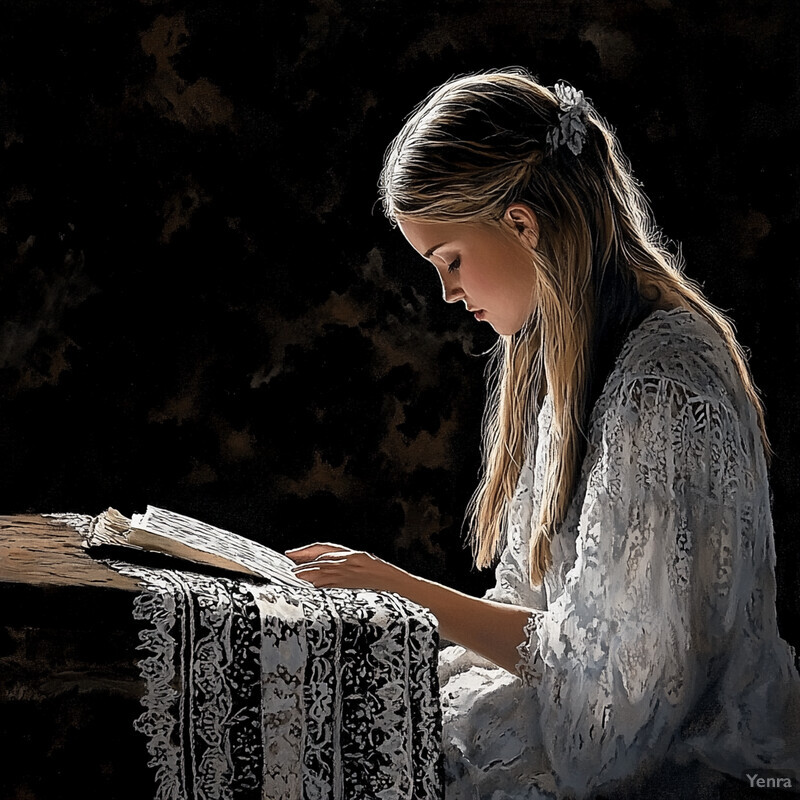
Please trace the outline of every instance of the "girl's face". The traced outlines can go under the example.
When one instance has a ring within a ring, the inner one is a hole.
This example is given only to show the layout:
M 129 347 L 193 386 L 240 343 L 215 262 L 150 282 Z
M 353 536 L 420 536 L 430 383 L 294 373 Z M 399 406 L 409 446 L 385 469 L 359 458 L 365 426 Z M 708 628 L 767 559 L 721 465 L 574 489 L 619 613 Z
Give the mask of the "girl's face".
M 510 335 L 518 332 L 530 317 L 535 307 L 535 278 L 532 251 L 536 244 L 537 232 L 535 215 L 525 205 L 515 204 L 509 208 L 500 225 L 485 223 L 461 223 L 400 221 L 399 226 L 406 239 L 419 254 L 433 263 L 442 283 L 444 300 L 451 303 L 461 301 L 477 320 L 488 322 L 498 334 Z

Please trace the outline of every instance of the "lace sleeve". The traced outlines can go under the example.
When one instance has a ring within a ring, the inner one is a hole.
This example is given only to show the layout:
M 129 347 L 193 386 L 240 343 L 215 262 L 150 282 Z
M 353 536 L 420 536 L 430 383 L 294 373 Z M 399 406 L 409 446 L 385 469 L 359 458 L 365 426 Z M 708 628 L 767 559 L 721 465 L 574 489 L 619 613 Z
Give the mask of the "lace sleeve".
M 542 665 L 538 637 L 536 630 L 539 614 L 539 610 L 533 610 L 528 618 L 524 631 L 523 641 L 518 645 L 517 650 L 520 658 L 515 667 L 516 673 L 525 685 L 537 685 L 542 679 Z
M 542 609 L 546 606 L 543 586 L 530 586 L 528 551 L 532 515 L 535 504 L 534 489 L 535 478 L 531 464 L 527 461 L 522 467 L 515 492 L 511 501 L 506 529 L 506 542 L 495 570 L 495 585 L 484 594 L 484 599 L 532 608 Z
M 695 648 L 709 637 L 723 633 L 730 611 L 731 586 L 738 581 L 737 596 L 748 596 L 746 570 L 737 574 L 736 568 L 752 508 L 753 481 L 746 471 L 753 458 L 752 447 L 741 439 L 740 426 L 722 394 L 702 393 L 662 377 L 638 377 L 621 384 L 596 425 L 586 468 L 574 567 L 566 574 L 565 588 L 546 611 L 531 614 L 528 640 L 520 647 L 522 679 L 536 684 L 541 704 L 542 738 L 561 788 L 580 797 L 606 781 L 621 778 L 662 755 L 685 712 L 696 678 Z M 717 620 L 718 629 L 700 619 Z
M 510 542 L 505 547 L 495 569 L 495 585 L 484 594 L 484 599 L 492 600 L 498 602 L 527 607 L 542 609 L 546 606 L 543 585 L 531 587 L 527 569 L 527 554 L 522 554 L 522 548 L 515 542 Z
M 533 471 L 528 463 L 521 468 L 518 484 L 511 504 L 506 534 L 506 542 L 495 570 L 495 585 L 483 594 L 483 599 L 530 608 L 545 608 L 544 586 L 532 587 L 529 582 L 527 549 L 533 503 Z M 439 677 L 442 684 L 472 667 L 492 668 L 497 667 L 492 662 L 461 646 L 453 646 L 445 640 L 440 640 L 443 646 L 439 659 Z M 524 665 L 517 670 L 518 674 L 525 669 Z M 521 652 L 522 661 L 527 663 L 526 658 Z

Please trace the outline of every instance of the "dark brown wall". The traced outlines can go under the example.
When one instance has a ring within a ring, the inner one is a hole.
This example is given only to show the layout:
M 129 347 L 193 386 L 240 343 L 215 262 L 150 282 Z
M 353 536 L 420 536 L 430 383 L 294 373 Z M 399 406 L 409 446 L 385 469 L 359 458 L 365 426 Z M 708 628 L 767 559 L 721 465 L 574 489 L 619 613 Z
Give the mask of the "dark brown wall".
M 460 538 L 461 514 L 475 482 L 486 329 L 440 301 L 433 271 L 416 258 L 375 208 L 377 175 L 385 146 L 415 102 L 452 73 L 522 63 L 550 84 L 563 77 L 584 90 L 613 122 L 668 236 L 682 243 L 689 271 L 735 319 L 766 400 L 776 456 L 773 476 L 782 621 L 787 633 L 797 611 L 798 360 L 797 197 L 798 19 L 794 0 L 730 3 L 657 0 L 440 2 L 232 2 L 225 0 L 174 2 L 1 0 L 0 10 L 0 512 L 138 510 L 150 503 L 189 513 L 281 547 L 322 538 L 367 548 L 424 574 L 478 592 L 492 576 L 472 574 Z

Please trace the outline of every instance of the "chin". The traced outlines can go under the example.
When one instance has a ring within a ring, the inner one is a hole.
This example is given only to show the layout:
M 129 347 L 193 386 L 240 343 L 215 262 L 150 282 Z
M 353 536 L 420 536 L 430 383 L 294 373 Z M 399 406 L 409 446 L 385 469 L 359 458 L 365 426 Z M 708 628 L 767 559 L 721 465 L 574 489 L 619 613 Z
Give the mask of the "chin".
M 521 331 L 522 325 L 516 326 L 493 322 L 490 320 L 486 320 L 489 324 L 498 335 L 505 336 L 511 336 Z

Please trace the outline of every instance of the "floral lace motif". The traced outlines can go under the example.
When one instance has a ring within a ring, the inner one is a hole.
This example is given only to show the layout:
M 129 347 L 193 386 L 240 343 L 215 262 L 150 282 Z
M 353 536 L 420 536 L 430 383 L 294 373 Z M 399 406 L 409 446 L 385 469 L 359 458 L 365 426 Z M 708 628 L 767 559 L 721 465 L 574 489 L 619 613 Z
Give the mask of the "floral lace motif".
M 541 660 L 537 651 L 538 637 L 536 631 L 536 626 L 538 618 L 538 612 L 534 611 L 530 615 L 524 629 L 524 638 L 517 648 L 520 659 L 516 665 L 515 670 L 517 674 L 526 685 L 534 685 L 541 681 L 542 677 Z
M 541 767 L 536 759 L 545 754 L 558 796 L 586 797 L 605 783 L 643 774 L 671 752 L 741 778 L 743 765 L 800 767 L 787 745 L 788 712 L 800 704 L 800 683 L 791 649 L 778 635 L 775 623 L 774 550 L 766 469 L 756 418 L 721 339 L 706 321 L 686 310 L 653 313 L 627 340 L 591 417 L 587 452 L 573 504 L 552 543 L 553 565 L 538 590 L 529 588 L 527 555 L 532 515 L 541 493 L 543 457 L 550 435 L 550 403 L 543 404 L 530 463 L 523 468 L 509 521 L 508 541 L 497 568 L 497 584 L 487 597 L 531 608 L 516 670 L 527 696 L 495 679 L 495 686 L 485 684 L 485 668 L 461 666 L 457 675 L 444 684 L 448 796 L 461 797 L 466 785 L 479 786 L 478 796 L 489 798 L 503 752 L 529 753 L 506 761 L 503 771 L 522 783 Z M 491 728 L 499 744 L 468 745 L 470 739 Z M 525 797 L 539 797 L 547 782 L 538 781 Z M 766 686 L 775 703 L 765 710 Z
M 441 715 L 437 669 L 438 637 L 436 621 L 428 611 L 396 595 L 366 591 L 302 589 L 108 561 L 109 566 L 140 581 L 143 590 L 134 599 L 133 616 L 140 623 L 139 668 L 144 683 L 143 710 L 134 727 L 145 736 L 156 783 L 156 800 L 214 799 L 219 800 L 254 800 L 261 798 L 340 800 L 359 797 L 405 797 L 417 800 L 438 800 L 442 797 L 441 754 Z M 82 520 L 63 517 L 63 521 L 78 528 Z

